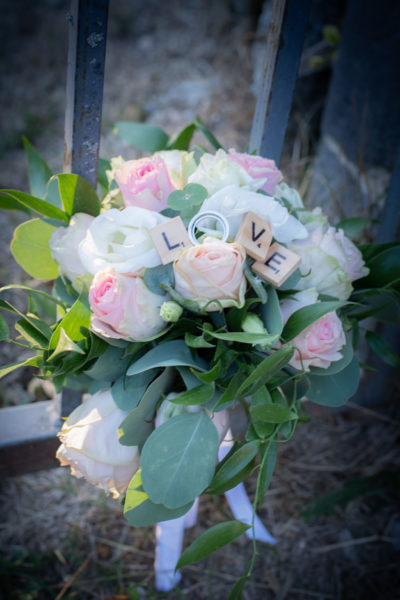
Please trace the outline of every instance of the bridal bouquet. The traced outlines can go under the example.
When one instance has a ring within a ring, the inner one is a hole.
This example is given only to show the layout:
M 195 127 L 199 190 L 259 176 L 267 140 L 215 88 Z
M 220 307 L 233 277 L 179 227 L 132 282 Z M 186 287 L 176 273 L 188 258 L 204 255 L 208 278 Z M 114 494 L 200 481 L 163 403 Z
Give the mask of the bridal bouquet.
M 13 189 L 0 192 L 0 207 L 39 215 L 17 227 L 11 246 L 15 259 L 32 278 L 53 282 L 40 287 L 10 286 L 1 290 L 0 308 L 19 315 L 16 340 L 11 340 L 6 321 L 1 317 L 2 340 L 12 341 L 32 350 L 31 358 L 1 368 L 2 376 L 23 365 L 32 365 L 60 391 L 65 386 L 84 390 L 86 400 L 63 422 L 57 456 L 62 465 L 69 465 L 73 475 L 84 478 L 123 500 L 125 516 L 133 526 L 143 526 L 185 515 L 199 495 L 223 493 L 251 476 L 257 477 L 254 508 L 261 503 L 273 474 L 278 445 L 289 441 L 298 425 L 308 419 L 302 408 L 305 400 L 330 407 L 342 406 L 357 390 L 361 370 L 356 353 L 366 317 L 387 319 L 392 308 L 398 309 L 398 244 L 365 244 L 358 249 L 350 238 L 360 233 L 366 222 L 355 217 L 333 227 L 319 208 L 307 210 L 298 192 L 285 183 L 273 160 L 231 150 L 226 152 L 198 119 L 172 139 L 161 130 L 144 124 L 119 123 L 119 134 L 151 154 L 143 159 L 125 161 L 120 157 L 100 163 L 99 189 L 102 199 L 87 181 L 75 174 L 54 174 L 26 140 L 31 195 Z M 179 566 L 197 560 L 239 536 L 249 525 L 230 520 L 207 531 L 182 555 Z M 246 425 L 226 457 L 217 465 L 217 450 L 229 427 L 229 407 L 241 405 Z M 369 330 L 365 340 L 389 363 L 399 360 L 379 335 Z M 30 301 L 24 314 L 5 299 L 11 287 L 26 291 Z M 190 144 L 195 129 L 201 130 L 215 149 L 215 154 Z

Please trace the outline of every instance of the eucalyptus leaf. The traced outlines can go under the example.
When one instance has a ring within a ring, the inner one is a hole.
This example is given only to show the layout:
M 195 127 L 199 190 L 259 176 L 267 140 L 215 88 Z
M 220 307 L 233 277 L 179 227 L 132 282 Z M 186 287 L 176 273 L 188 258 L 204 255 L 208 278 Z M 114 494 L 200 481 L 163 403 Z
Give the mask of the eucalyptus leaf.
M 106 379 L 112 381 L 118 379 L 125 371 L 130 361 L 130 358 L 125 356 L 125 349 L 112 346 L 108 346 L 105 351 L 89 369 L 84 372 L 93 379 L 100 380 Z
M 161 287 L 161 285 L 174 286 L 174 276 L 173 267 L 172 263 L 165 265 L 161 265 L 154 267 L 145 269 L 143 278 L 146 285 L 149 290 L 154 293 L 160 295 L 165 295 L 166 291 L 165 287 Z
M 13 239 L 11 243 L 11 251 L 17 263 L 30 275 L 35 278 L 43 280 L 48 280 L 55 279 L 58 274 L 58 266 L 51 256 L 49 245 L 49 241 L 56 228 L 46 223 L 40 219 L 33 219 L 18 226 L 15 231 Z
M 169 140 L 169 136 L 160 128 L 146 123 L 123 121 L 118 121 L 115 125 L 113 132 L 122 139 L 138 149 L 151 153 L 163 150 L 167 147 Z
M 385 362 L 389 365 L 397 369 L 400 369 L 400 357 L 391 347 L 385 339 L 374 331 L 367 331 L 366 336 L 366 340 L 371 349 Z
M 34 147 L 24 135 L 22 138 L 25 149 L 28 168 L 28 176 L 30 191 L 32 195 L 42 199 L 45 197 L 47 189 L 47 183 L 52 176 L 52 172 L 45 160 L 41 157 Z
M 279 287 L 279 291 L 285 291 L 294 289 L 298 282 L 300 281 L 301 277 L 301 273 L 300 269 L 296 269 Z
M 124 507 L 124 516 L 131 525 L 140 527 L 147 526 L 172 519 L 176 519 L 188 512 L 194 503 L 190 502 L 180 507 L 174 509 L 170 509 L 160 504 L 154 504 L 144 490 L 141 479 L 141 470 L 139 469 L 131 481 L 127 489 Z
M 233 541 L 250 528 L 250 525 L 236 520 L 231 520 L 215 525 L 206 531 L 199 537 L 183 552 L 176 565 L 176 569 L 180 568 L 184 566 L 198 561 Z
M 155 430 L 145 442 L 141 455 L 142 480 L 144 488 L 153 502 L 163 504 L 169 508 L 176 508 L 193 500 L 207 487 L 213 477 L 217 455 L 218 441 L 218 432 L 208 416 L 202 411 L 194 414 L 182 414 L 171 418 Z
M 123 375 L 117 379 L 111 387 L 112 396 L 114 401 L 119 408 L 124 411 L 130 411 L 137 406 L 144 394 L 148 386 L 158 373 L 158 368 L 140 373 L 131 377 L 127 377 Z
M 119 435 L 119 441 L 122 445 L 135 446 L 141 446 L 147 439 L 153 428 L 153 421 L 157 405 L 165 394 L 169 391 L 174 379 L 173 368 L 167 368 L 150 384 L 141 399 L 139 405 L 130 412 L 121 424 L 118 431 Z
M 360 370 L 357 358 L 353 357 L 352 361 L 341 372 L 323 377 L 309 374 L 308 379 L 310 383 L 310 387 L 307 393 L 307 398 L 311 401 L 321 405 L 333 407 L 342 406 L 350 398 L 354 395 L 358 387 L 360 375 Z
M 189 366 L 197 369 L 201 371 L 208 371 L 207 363 L 199 357 L 193 357 L 189 349 L 183 340 L 175 340 L 159 344 L 133 363 L 128 369 L 127 374 L 129 376 L 158 367 L 177 366 Z
M 266 329 L 269 334 L 274 334 L 281 335 L 283 328 L 283 320 L 281 310 L 280 308 L 278 295 L 274 287 L 270 285 L 267 289 L 268 301 L 260 306 L 260 315 Z

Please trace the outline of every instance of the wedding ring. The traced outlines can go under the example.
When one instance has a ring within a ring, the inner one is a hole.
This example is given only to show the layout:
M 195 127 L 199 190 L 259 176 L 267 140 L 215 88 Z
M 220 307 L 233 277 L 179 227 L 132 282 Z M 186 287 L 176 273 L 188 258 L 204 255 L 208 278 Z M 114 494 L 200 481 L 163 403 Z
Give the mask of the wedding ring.
M 205 219 L 210 218 L 218 222 L 222 226 L 222 236 L 221 241 L 226 242 L 229 236 L 229 226 L 226 218 L 220 213 L 216 211 L 208 210 L 210 211 L 205 211 L 194 216 L 191 220 L 188 227 L 188 235 L 191 242 L 195 245 L 200 245 L 195 236 L 195 232 L 198 227 L 199 223 Z M 214 230 L 219 232 L 221 234 L 221 230 Z

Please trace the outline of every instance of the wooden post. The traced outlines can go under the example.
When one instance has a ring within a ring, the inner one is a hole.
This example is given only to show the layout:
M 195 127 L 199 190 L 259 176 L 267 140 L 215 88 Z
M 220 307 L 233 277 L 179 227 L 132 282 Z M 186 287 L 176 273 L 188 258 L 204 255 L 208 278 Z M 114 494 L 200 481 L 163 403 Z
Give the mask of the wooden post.
M 274 0 L 262 70 L 263 75 L 257 95 L 257 99 L 249 146 L 250 151 L 272 159 L 279 165 L 292 101 L 293 93 L 298 71 L 309 13 L 310 0 Z

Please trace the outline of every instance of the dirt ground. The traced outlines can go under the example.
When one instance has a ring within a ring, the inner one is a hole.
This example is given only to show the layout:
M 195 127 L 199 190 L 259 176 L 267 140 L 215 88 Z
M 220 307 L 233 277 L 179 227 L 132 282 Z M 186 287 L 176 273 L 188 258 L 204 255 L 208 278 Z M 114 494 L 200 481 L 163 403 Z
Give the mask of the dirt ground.
M 400 547 L 399 473 L 398 447 L 400 428 L 399 408 L 388 402 L 367 409 L 351 403 L 345 411 L 330 411 L 306 405 L 311 421 L 300 427 L 289 444 L 281 445 L 276 472 L 259 516 L 278 541 L 276 547 L 259 544 L 254 572 L 242 595 L 245 600 L 394 600 L 400 597 L 399 555 Z M 71 600 L 108 599 L 123 600 L 171 598 L 225 600 L 251 558 L 251 543 L 244 537 L 211 557 L 184 569 L 180 588 L 162 596 L 153 589 L 154 528 L 132 529 L 123 518 L 120 505 L 84 482 L 71 478 L 66 469 L 58 468 L 1 481 L 0 564 L 0 598 L 6 600 Z M 172 0 L 165 4 L 156 0 L 111 0 L 100 156 L 133 158 L 139 154 L 111 134 L 115 120 L 147 120 L 172 134 L 199 114 L 225 146 L 244 150 L 248 141 L 254 104 L 253 79 L 256 49 L 262 42 L 251 17 L 231 11 L 228 1 Z M 0 27 L 2 43 L 0 68 L 1 90 L 0 186 L 28 190 L 20 134 L 26 134 L 56 173 L 62 170 L 66 48 L 66 2 L 55 0 L 32 3 L 22 0 L 3 0 Z M 312 162 L 314 128 L 310 128 L 309 115 L 319 113 L 321 99 L 318 95 L 305 111 L 294 110 L 282 168 L 292 182 L 305 189 Z M 224 498 L 205 497 L 201 502 L 197 525 L 185 535 L 185 544 L 191 542 L 209 526 L 232 517 Z M 1 284 L 26 280 L 9 254 L 8 245 L 19 215 L 1 213 Z M 33 401 L 30 370 L 6 377 L 0 384 L 2 406 Z M 0 345 L 1 364 L 15 360 L 16 353 L 5 344 Z

